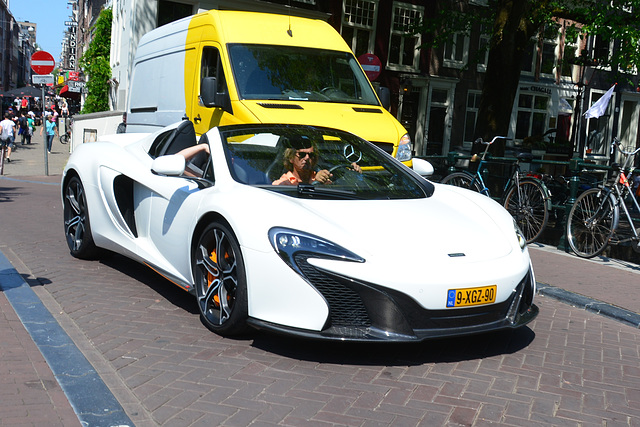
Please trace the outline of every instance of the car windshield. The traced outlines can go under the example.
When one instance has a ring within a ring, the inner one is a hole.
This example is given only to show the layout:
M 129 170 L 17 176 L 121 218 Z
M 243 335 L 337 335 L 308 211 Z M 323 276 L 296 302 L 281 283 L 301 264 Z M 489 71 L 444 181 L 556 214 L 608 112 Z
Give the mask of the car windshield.
M 240 99 L 257 100 L 283 100 L 349 103 L 379 106 L 378 100 L 367 79 L 353 55 L 347 52 L 285 46 L 233 44 L 229 45 L 231 63 Z
M 218 128 L 221 136 L 229 168 L 234 179 L 241 183 L 283 193 L 295 197 L 378 200 L 383 199 L 410 199 L 427 197 L 434 190 L 430 183 L 415 175 L 394 159 L 368 142 L 350 133 L 332 129 L 300 125 L 233 125 Z

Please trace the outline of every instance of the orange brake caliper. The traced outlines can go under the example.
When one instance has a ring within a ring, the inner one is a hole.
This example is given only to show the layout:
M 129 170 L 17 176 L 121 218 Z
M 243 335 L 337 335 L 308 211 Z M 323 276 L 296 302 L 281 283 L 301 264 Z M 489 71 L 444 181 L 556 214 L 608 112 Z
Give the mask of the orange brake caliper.
M 207 287 L 208 290 L 211 286 L 213 282 L 217 277 L 218 276 L 214 276 L 211 272 L 207 272 L 208 289 Z M 210 257 L 211 261 L 215 264 L 217 264 L 217 255 L 215 251 L 215 250 L 211 252 Z M 219 296 L 217 294 L 213 296 L 213 300 L 216 305 L 220 306 Z

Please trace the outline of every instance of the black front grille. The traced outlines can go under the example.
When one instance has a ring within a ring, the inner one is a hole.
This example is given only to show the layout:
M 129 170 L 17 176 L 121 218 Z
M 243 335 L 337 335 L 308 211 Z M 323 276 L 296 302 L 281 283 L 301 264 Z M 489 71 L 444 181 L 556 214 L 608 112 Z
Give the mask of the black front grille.
M 394 145 L 390 143 L 380 142 L 376 142 L 370 141 L 372 144 L 389 154 L 392 154 L 394 149 Z
M 341 326 L 360 327 L 366 328 L 370 326 L 371 322 L 364 304 L 360 296 L 353 290 L 347 287 L 315 268 L 307 262 L 307 255 L 300 254 L 295 257 L 295 261 L 303 273 L 310 282 L 323 296 L 327 301 L 329 305 L 330 317 L 330 326 L 337 327 Z

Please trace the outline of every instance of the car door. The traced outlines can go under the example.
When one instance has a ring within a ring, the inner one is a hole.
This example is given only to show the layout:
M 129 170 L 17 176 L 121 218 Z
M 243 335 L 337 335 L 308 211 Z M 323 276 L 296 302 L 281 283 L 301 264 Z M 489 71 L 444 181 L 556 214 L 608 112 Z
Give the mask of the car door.
M 151 266 L 176 283 L 184 287 L 191 283 L 190 266 L 190 244 L 194 226 L 197 220 L 197 212 L 203 198 L 213 182 L 213 176 L 210 170 L 209 156 L 206 155 L 201 168 L 209 171 L 199 181 L 185 176 L 166 176 L 156 175 L 144 201 L 148 205 L 144 214 L 137 218 L 144 230 L 140 231 L 139 248 L 151 255 L 154 265 Z M 167 141 L 157 147 L 152 147 L 153 154 L 166 155 L 177 154 L 181 149 L 194 145 L 196 141 L 194 127 L 188 120 L 181 124 L 183 133 L 177 128 L 178 137 Z M 200 138 L 200 144 L 209 144 L 205 135 Z M 206 180 L 209 184 L 203 185 Z

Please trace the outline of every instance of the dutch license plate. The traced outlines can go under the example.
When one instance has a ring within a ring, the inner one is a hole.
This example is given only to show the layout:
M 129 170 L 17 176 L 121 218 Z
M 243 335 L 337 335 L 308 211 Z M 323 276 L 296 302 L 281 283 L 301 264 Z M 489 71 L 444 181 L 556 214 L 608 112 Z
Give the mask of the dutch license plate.
M 497 285 L 492 285 L 490 286 L 472 288 L 454 289 L 448 290 L 447 297 L 447 307 L 460 307 L 480 305 L 494 303 L 496 298 Z

